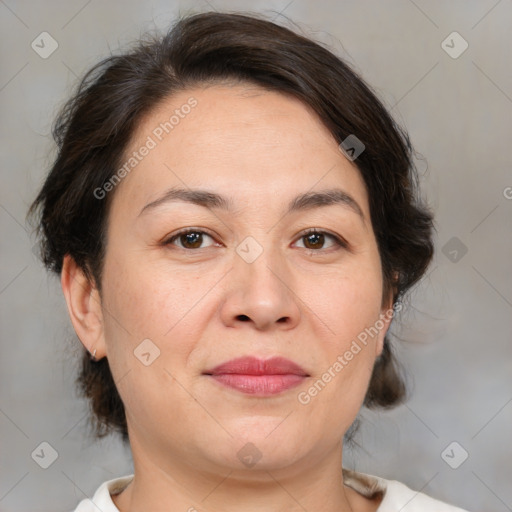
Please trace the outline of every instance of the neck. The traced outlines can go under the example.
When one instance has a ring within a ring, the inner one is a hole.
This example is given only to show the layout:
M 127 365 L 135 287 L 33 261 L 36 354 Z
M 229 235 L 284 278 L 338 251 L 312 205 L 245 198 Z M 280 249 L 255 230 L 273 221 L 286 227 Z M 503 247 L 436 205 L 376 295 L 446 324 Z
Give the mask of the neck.
M 122 493 L 112 498 L 120 512 L 133 512 L 143 510 L 174 512 L 216 512 L 220 510 L 224 512 L 303 512 L 307 510 L 321 510 L 325 512 L 354 512 L 376 510 L 378 503 L 374 503 L 343 484 L 341 456 L 342 448 L 332 450 L 327 456 L 315 461 L 302 461 L 294 466 L 269 470 L 234 470 L 229 467 L 205 470 L 204 465 L 190 466 L 178 457 L 162 460 L 162 454 L 153 457 L 137 456 L 137 444 L 132 441 L 132 449 L 134 457 L 134 478 Z

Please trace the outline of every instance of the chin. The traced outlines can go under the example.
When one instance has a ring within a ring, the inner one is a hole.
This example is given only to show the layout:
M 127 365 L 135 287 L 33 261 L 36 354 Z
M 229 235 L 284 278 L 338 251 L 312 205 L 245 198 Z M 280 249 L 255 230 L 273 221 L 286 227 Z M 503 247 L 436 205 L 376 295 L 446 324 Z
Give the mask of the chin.
M 304 436 L 304 428 L 295 427 L 292 422 L 285 426 L 287 419 L 272 417 L 254 417 L 246 418 L 242 421 L 238 421 L 236 425 L 225 425 L 232 436 L 223 447 L 219 446 L 217 453 L 229 467 L 238 469 L 257 470 L 268 470 L 284 468 L 300 458 L 307 450 L 307 440 Z

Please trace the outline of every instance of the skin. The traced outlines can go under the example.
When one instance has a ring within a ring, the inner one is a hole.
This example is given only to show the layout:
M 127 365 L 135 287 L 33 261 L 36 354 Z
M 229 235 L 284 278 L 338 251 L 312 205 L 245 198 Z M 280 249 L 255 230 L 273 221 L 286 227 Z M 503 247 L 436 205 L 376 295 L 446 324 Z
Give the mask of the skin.
M 381 352 L 390 319 L 386 317 L 382 330 L 305 406 L 298 401 L 297 394 L 308 389 L 350 346 L 353 340 L 391 307 L 391 297 L 383 297 L 382 272 L 377 244 L 371 224 L 367 192 L 357 167 L 344 156 L 333 137 L 313 112 L 297 100 L 252 86 L 224 84 L 182 91 L 165 100 L 140 123 L 126 154 L 139 149 L 156 127 L 192 96 L 199 102 L 116 187 L 108 219 L 108 234 L 101 293 L 67 255 L 61 282 L 72 322 L 81 342 L 99 358 L 107 357 L 126 410 L 135 474 L 133 482 L 113 500 L 120 511 L 286 511 L 321 510 L 327 512 L 376 510 L 379 503 L 365 498 L 341 482 L 343 436 L 356 417 L 366 393 L 375 359 Z M 202 373 L 223 362 L 246 354 L 266 358 L 277 355 L 292 359 L 310 374 L 300 386 L 270 397 L 255 397 L 222 386 Z M 139 212 L 173 186 L 205 189 L 230 197 L 234 210 L 230 212 L 183 202 L 167 202 Z M 300 193 L 340 187 L 358 203 L 364 218 L 345 205 L 337 204 L 284 214 L 286 204 Z M 264 250 L 254 262 L 248 264 L 235 250 L 250 235 Z M 147 338 L 159 348 L 161 354 L 147 367 L 134 354 L 134 350 Z M 250 469 L 241 462 L 236 453 L 249 441 L 255 445 L 262 458 Z M 204 230 L 202 245 L 180 237 L 165 245 L 171 235 L 184 227 Z M 306 228 L 325 230 L 347 241 L 347 247 L 339 247 L 329 235 L 319 242 L 301 235 Z

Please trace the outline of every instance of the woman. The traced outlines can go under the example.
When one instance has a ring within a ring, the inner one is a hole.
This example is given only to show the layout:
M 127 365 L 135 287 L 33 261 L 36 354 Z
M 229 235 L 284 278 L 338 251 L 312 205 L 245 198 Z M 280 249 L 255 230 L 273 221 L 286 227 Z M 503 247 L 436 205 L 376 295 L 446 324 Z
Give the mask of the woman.
M 376 511 L 461 511 L 410 489 L 400 483 L 342 469 L 343 441 L 361 407 L 389 407 L 401 402 L 406 394 L 386 335 L 401 297 L 423 276 L 433 254 L 431 213 L 417 200 L 409 141 L 370 90 L 348 66 L 319 44 L 265 20 L 234 14 L 207 13 L 182 19 L 164 38 L 142 43 L 129 53 L 107 59 L 90 71 L 59 117 L 54 132 L 60 151 L 31 212 L 39 214 L 44 262 L 60 277 L 72 324 L 85 349 L 78 384 L 90 402 L 98 438 L 116 430 L 131 447 L 135 473 L 103 483 L 91 500 L 83 500 L 75 511 L 253 511 L 257 510 Z

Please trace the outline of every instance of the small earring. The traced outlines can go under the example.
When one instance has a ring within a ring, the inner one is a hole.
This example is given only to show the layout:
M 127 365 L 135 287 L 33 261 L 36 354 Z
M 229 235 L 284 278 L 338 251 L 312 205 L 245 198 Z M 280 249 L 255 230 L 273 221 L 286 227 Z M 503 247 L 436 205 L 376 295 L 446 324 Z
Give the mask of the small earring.
M 96 361 L 96 349 L 93 349 L 95 350 L 91 353 L 91 357 L 90 357 L 92 361 Z

